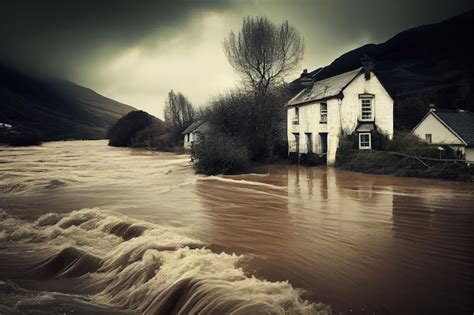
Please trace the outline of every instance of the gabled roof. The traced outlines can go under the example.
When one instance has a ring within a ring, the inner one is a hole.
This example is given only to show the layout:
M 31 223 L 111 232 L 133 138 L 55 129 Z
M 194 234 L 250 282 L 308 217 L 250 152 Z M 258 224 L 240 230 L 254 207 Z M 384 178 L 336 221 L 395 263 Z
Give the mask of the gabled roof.
M 301 91 L 294 97 L 288 102 L 288 106 L 300 104 L 331 98 L 340 95 L 345 88 L 362 72 L 362 68 L 357 69 L 338 75 L 322 80 L 318 81 L 313 84 L 312 88 L 306 88 Z
M 193 131 L 196 132 L 205 133 L 210 131 L 210 124 L 208 122 L 204 122 Z
M 468 112 L 437 112 L 431 112 L 440 119 L 465 142 L 468 147 L 474 147 L 474 113 Z
M 198 121 L 200 120 L 193 122 L 192 124 L 185 129 L 182 133 L 182 135 L 192 132 L 196 129 L 202 124 L 203 124 L 203 121 Z
M 210 127 L 208 123 L 204 121 L 197 121 L 193 123 L 187 128 L 182 132 L 182 135 L 187 134 L 193 132 L 200 132 L 204 133 L 209 131 Z

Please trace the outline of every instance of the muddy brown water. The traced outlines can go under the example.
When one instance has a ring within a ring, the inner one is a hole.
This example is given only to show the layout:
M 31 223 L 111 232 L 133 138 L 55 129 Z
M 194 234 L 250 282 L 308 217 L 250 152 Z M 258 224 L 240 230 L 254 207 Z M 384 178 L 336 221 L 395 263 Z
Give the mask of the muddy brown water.
M 105 141 L 48 142 L 40 147 L 16 148 L 0 147 L 0 219 L 0 281 L 12 280 L 16 289 L 0 290 L 0 296 L 9 298 L 0 308 L 15 310 L 15 299 L 48 309 L 51 300 L 46 291 L 81 294 L 85 290 L 74 289 L 75 281 L 81 281 L 81 287 L 93 278 L 95 289 L 88 293 L 87 303 L 118 309 L 150 313 L 170 313 L 181 293 L 182 312 L 199 310 L 206 314 L 239 310 L 243 313 L 275 312 L 300 313 L 325 313 L 329 305 L 334 314 L 472 314 L 474 307 L 474 186 L 470 183 L 370 175 L 341 171 L 331 168 L 309 168 L 290 165 L 263 166 L 256 174 L 208 177 L 195 175 L 188 156 L 107 146 Z M 31 254 L 31 269 L 44 268 L 44 258 L 53 261 L 65 253 L 75 253 L 59 265 L 46 266 L 56 274 L 39 279 L 24 270 L 11 277 L 7 270 L 12 257 L 24 257 L 26 248 Z M 74 280 L 47 289 L 60 278 L 73 273 Z M 93 257 L 91 261 L 69 268 L 81 255 Z M 115 258 L 125 253 L 129 256 L 139 255 L 137 259 L 117 262 Z M 136 281 L 117 281 L 112 288 L 103 284 L 122 277 Z M 40 289 L 45 298 L 32 301 L 31 296 Z M 139 303 L 127 296 L 136 296 L 147 302 Z M 206 302 L 201 296 L 212 296 L 213 303 Z

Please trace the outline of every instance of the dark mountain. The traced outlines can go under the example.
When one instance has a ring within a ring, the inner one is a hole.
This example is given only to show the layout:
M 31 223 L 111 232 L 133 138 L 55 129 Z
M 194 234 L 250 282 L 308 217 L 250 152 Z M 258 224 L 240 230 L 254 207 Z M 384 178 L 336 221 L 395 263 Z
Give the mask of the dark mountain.
M 325 67 L 314 70 L 310 73 L 316 81 L 355 69 L 361 66 L 360 59 L 365 55 L 375 59 L 375 72 L 395 101 L 396 124 L 400 127 L 408 127 L 420 118 L 419 116 L 426 111 L 429 103 L 434 103 L 437 107 L 452 109 L 460 108 L 474 111 L 474 46 L 471 41 L 474 36 L 474 10 L 438 23 L 416 27 L 400 33 L 383 43 L 379 44 L 368 44 L 344 54 Z M 291 83 L 291 88 L 294 93 L 302 89 L 298 80 Z
M 105 138 L 108 129 L 121 117 L 131 111 L 135 110 L 135 108 L 115 101 L 99 94 L 89 89 L 64 80 L 32 76 L 0 64 L 0 122 L 12 124 L 18 131 L 27 130 L 36 132 L 43 141 L 54 140 L 60 140 L 72 138 L 77 139 L 96 139 Z

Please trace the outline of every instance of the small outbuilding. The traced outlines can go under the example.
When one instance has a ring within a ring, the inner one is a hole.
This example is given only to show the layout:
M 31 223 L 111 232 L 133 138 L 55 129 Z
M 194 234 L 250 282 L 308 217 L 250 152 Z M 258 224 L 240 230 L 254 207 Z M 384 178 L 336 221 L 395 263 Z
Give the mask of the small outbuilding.
M 196 121 L 183 131 L 182 134 L 184 137 L 184 149 L 187 150 L 191 150 L 194 143 L 199 140 L 202 136 L 208 132 L 210 128 L 208 123 L 204 121 Z
M 459 159 L 464 159 L 469 162 L 474 162 L 474 113 L 461 110 L 450 112 L 438 111 L 432 108 L 412 131 L 412 133 L 428 143 L 434 144 L 447 145 L 451 147 L 458 155 Z

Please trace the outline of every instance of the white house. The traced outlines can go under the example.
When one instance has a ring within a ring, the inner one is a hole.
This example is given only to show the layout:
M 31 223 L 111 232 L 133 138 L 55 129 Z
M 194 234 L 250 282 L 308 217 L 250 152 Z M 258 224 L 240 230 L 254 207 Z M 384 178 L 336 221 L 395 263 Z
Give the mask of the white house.
M 412 131 L 412 133 L 428 143 L 447 145 L 451 147 L 455 152 L 459 152 L 460 157 L 470 162 L 474 162 L 474 113 L 464 111 L 450 112 L 442 112 L 431 109 L 420 122 Z
M 341 136 L 357 133 L 360 149 L 372 149 L 374 135 L 385 134 L 390 140 L 393 136 L 393 100 L 376 76 L 368 66 L 315 82 L 304 70 L 300 81 L 305 88 L 289 101 L 287 105 L 287 113 L 288 117 L 287 134 L 289 143 L 289 154 L 295 153 L 299 155 L 311 153 L 322 155 L 327 154 L 327 165 L 334 164 L 337 150 Z
M 204 134 L 208 132 L 209 130 L 209 124 L 206 122 L 200 121 L 196 121 L 183 131 L 182 134 L 184 137 L 184 148 L 185 150 L 189 150 L 191 149 L 194 142 L 198 140 Z

